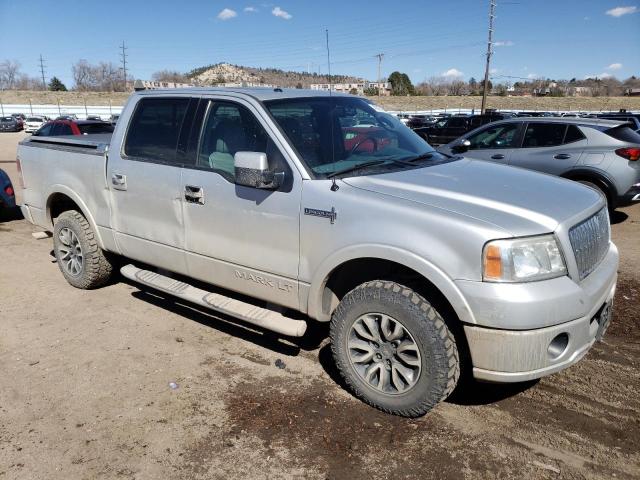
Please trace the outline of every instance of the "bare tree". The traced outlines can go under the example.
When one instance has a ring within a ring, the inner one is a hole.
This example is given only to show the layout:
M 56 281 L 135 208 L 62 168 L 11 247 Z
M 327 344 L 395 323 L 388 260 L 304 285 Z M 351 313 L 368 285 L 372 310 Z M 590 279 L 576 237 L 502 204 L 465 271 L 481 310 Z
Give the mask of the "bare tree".
M 185 75 L 176 71 L 166 70 L 162 70 L 156 72 L 152 74 L 152 80 L 160 82 L 185 83 L 190 83 L 190 79 Z
M 110 62 L 101 62 L 97 65 L 90 64 L 87 60 L 81 59 L 72 66 L 72 72 L 75 84 L 75 89 L 82 91 L 116 91 L 121 89 L 122 78 L 122 72 L 117 66 Z
M 467 83 L 460 79 L 456 79 L 451 81 L 448 85 L 448 94 L 454 96 L 459 96 L 467 94 Z
M 72 66 L 72 73 L 76 89 L 82 91 L 92 90 L 95 86 L 94 70 L 87 60 L 81 59 Z
M 19 75 L 20 63 L 16 61 L 6 60 L 0 63 L 0 89 L 14 89 Z

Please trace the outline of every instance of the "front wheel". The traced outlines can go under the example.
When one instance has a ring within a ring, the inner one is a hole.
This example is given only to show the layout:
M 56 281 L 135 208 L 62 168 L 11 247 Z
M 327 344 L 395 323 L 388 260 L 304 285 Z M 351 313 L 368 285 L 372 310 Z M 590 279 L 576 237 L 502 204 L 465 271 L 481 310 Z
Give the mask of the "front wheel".
M 341 376 L 354 395 L 370 405 L 386 412 L 408 417 L 417 417 L 425 414 L 454 390 L 460 374 L 459 355 L 454 337 L 440 314 L 426 299 L 409 288 L 390 281 L 373 281 L 358 286 L 344 297 L 335 311 L 331 321 L 331 335 L 333 356 Z
M 66 280 L 74 287 L 84 289 L 91 289 L 107 284 L 113 272 L 113 265 L 99 246 L 94 232 L 85 217 L 77 211 L 65 211 L 55 220 L 53 239 L 55 256 L 59 267 Z

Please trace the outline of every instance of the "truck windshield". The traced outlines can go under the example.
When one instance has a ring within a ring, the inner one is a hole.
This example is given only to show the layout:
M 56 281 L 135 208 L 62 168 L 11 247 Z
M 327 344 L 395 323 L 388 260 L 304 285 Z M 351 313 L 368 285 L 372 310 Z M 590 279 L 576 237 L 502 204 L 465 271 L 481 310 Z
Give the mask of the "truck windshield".
M 361 98 L 336 96 L 286 99 L 265 101 L 266 107 L 285 134 L 314 178 L 329 178 L 333 176 L 352 176 L 386 172 L 399 169 L 418 168 L 448 161 L 447 157 L 437 152 L 395 117 L 382 111 Z

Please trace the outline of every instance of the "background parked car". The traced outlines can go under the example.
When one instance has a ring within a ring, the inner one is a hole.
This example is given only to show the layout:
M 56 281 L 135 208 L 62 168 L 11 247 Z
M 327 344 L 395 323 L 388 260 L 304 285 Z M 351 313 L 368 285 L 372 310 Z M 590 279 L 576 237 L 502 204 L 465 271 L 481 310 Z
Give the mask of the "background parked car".
M 91 120 L 56 120 L 45 123 L 39 130 L 34 133 L 34 136 L 52 136 L 75 135 L 99 134 L 112 133 L 114 129 L 113 125 L 107 122 Z
M 582 182 L 600 190 L 607 198 L 610 209 L 640 201 L 640 135 L 631 129 L 625 121 L 579 118 L 531 118 L 499 121 L 477 129 L 437 149 L 442 153 L 453 154 L 466 152 L 465 156 L 539 171 Z
M 114 126 L 115 126 L 120 116 L 119 114 L 112 114 L 109 119 L 108 121 Z
M 34 132 L 38 130 L 47 121 L 45 117 L 41 116 L 32 116 L 27 118 L 25 122 L 24 127 L 25 132 Z
M 0 169 L 0 212 L 9 209 L 13 209 L 16 207 L 15 198 L 15 193 L 11 182 L 8 175 L 4 170 Z
M 23 126 L 22 122 L 18 119 L 12 116 L 5 116 L 0 118 L 0 131 L 10 131 L 17 132 L 22 130 Z
M 468 116 L 456 115 L 438 121 L 433 125 L 414 129 L 415 132 L 432 145 L 436 145 L 445 144 L 482 125 L 495 121 L 513 117 L 514 115 L 510 113 L 493 113 L 484 115 L 472 115 Z

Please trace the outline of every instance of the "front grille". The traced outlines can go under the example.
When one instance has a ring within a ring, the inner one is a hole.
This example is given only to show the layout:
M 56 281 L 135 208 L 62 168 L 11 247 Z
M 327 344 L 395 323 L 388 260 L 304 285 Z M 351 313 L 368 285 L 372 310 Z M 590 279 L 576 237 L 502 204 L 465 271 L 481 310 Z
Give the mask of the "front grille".
M 589 218 L 574 226 L 569 231 L 569 237 L 578 268 L 580 280 L 584 279 L 595 269 L 605 256 L 609 248 L 610 234 L 609 216 L 606 208 L 604 208 Z

